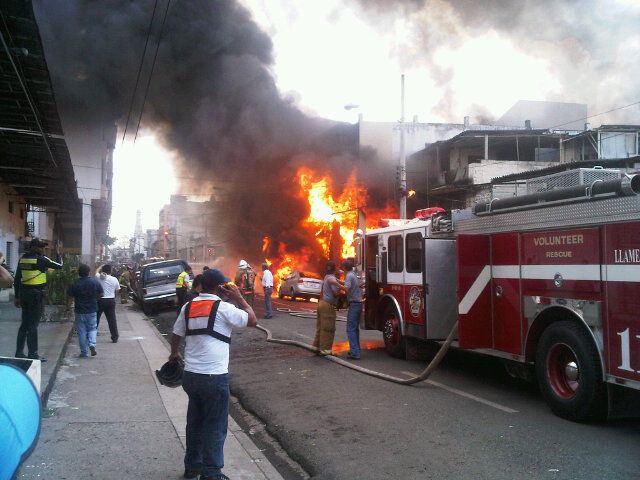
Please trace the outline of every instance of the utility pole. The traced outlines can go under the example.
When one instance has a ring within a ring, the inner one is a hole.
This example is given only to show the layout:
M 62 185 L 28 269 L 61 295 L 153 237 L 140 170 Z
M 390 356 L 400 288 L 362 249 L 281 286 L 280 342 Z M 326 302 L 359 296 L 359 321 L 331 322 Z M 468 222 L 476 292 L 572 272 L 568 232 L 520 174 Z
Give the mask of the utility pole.
M 399 176 L 400 184 L 399 188 L 400 192 L 400 219 L 407 219 L 407 188 L 406 165 L 405 133 L 405 100 L 404 73 L 401 76 L 401 107 L 400 130 L 400 141 L 399 164 Z

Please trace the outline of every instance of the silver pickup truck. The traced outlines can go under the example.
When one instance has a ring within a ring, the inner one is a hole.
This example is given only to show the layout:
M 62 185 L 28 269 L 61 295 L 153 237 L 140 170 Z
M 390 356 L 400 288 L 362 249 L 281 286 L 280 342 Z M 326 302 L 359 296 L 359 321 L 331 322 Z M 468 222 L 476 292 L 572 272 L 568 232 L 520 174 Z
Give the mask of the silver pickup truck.
M 146 264 L 141 268 L 136 290 L 136 296 L 145 314 L 149 315 L 154 313 L 164 306 L 176 304 L 176 289 L 175 285 L 178 276 L 185 268 L 187 264 L 184 260 L 167 260 Z

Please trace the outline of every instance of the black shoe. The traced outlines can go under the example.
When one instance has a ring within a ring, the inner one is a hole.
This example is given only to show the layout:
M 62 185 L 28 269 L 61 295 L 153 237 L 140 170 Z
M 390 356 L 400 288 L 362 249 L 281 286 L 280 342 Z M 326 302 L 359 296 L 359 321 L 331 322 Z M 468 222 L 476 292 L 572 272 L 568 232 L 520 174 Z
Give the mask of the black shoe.
M 97 354 L 97 352 L 95 346 L 90 346 L 89 349 L 90 347 L 91 356 L 96 356 Z
M 266 319 L 270 319 L 274 317 L 271 315 L 267 315 L 263 318 Z
M 194 470 L 185 469 L 183 476 L 186 479 L 192 479 L 196 478 L 199 474 L 199 472 Z
M 221 473 L 220 474 L 212 476 L 205 476 L 201 475 L 199 478 L 199 480 L 231 480 L 227 476 Z
M 118 338 L 112 338 L 112 343 L 116 343 L 118 342 Z
M 27 357 L 24 353 L 20 352 L 21 353 L 16 353 L 14 358 L 27 358 Z
M 38 355 L 29 355 L 28 358 L 34 360 L 38 360 L 42 362 L 43 363 L 47 361 L 47 359 Z

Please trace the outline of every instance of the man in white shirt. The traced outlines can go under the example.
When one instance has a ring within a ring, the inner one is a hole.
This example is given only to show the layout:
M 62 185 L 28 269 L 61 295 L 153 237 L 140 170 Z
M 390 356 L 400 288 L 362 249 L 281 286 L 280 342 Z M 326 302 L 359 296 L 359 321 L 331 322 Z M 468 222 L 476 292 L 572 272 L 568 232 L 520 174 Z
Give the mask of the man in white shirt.
M 115 309 L 115 298 L 116 294 L 120 289 L 120 283 L 115 277 L 111 275 L 111 265 L 105 264 L 96 275 L 96 277 L 102 286 L 104 294 L 98 301 L 97 322 L 98 327 L 103 311 L 107 319 L 112 342 L 117 343 L 119 337 Z
M 185 478 L 195 478 L 200 474 L 200 480 L 229 479 L 221 472 L 224 465 L 223 448 L 227 433 L 228 419 L 229 386 L 228 373 L 230 335 L 233 327 L 257 326 L 257 320 L 252 308 L 244 299 L 238 287 L 232 284 L 226 285 L 229 281 L 219 269 L 209 269 L 202 274 L 202 293 L 182 307 L 174 326 L 169 360 L 180 359 L 179 346 L 186 337 L 182 385 L 189 398 L 186 431 Z M 223 301 L 221 297 L 230 301 Z
M 263 274 L 262 277 L 262 286 L 264 291 L 265 311 L 265 319 L 269 319 L 272 318 L 272 308 L 271 297 L 273 289 L 273 280 L 274 282 L 273 274 L 270 272 L 268 264 L 264 263 L 262 265 Z

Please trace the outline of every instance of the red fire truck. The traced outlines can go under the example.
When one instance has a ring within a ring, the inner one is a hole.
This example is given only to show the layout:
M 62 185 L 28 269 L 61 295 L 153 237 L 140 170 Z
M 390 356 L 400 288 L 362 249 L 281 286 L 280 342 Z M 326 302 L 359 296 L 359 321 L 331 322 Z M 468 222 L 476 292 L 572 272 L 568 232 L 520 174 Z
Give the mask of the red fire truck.
M 622 415 L 640 415 L 640 316 L 640 175 L 628 176 L 617 170 L 616 178 L 599 178 L 562 188 L 549 188 L 479 204 L 472 209 L 448 211 L 437 208 L 419 210 L 413 220 L 389 220 L 360 238 L 356 263 L 367 279 L 364 328 L 382 330 L 387 353 L 402 358 L 408 342 L 444 340 L 458 321 L 456 347 L 502 358 L 509 373 L 524 377 L 535 376 L 545 399 L 555 414 L 573 420 Z M 537 178 L 544 187 L 557 183 L 557 178 Z

